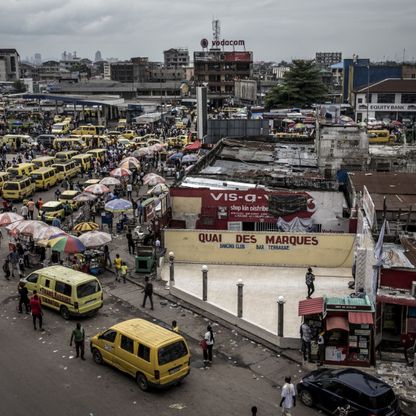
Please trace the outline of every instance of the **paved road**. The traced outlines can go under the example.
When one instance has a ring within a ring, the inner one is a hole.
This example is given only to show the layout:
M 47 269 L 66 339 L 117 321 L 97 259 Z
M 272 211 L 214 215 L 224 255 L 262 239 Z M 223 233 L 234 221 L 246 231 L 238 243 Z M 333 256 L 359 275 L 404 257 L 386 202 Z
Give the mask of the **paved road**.
M 74 349 L 69 347 L 69 337 L 75 321 L 65 321 L 55 312 L 45 310 L 45 332 L 33 331 L 30 316 L 16 313 L 16 303 L 13 297 L 14 285 L 1 281 L 0 327 L 1 345 L 0 366 L 1 370 L 0 391 L 1 414 L 10 416 L 43 415 L 81 416 L 120 415 L 126 416 L 139 414 L 148 415 L 241 415 L 250 414 L 250 407 L 255 404 L 259 409 L 259 415 L 276 415 L 281 413 L 276 404 L 279 399 L 279 391 L 264 379 L 254 378 L 248 369 L 235 367 L 219 356 L 211 369 L 203 370 L 198 346 L 191 342 L 193 357 L 191 374 L 181 385 L 165 391 L 141 392 L 133 379 L 107 366 L 97 366 L 87 351 L 85 362 L 74 358 Z M 135 316 L 146 317 L 140 312 L 113 298 L 106 298 L 106 305 L 97 316 L 83 321 L 87 336 L 91 336 L 115 322 Z M 315 413 L 298 405 L 294 416 L 306 416 Z

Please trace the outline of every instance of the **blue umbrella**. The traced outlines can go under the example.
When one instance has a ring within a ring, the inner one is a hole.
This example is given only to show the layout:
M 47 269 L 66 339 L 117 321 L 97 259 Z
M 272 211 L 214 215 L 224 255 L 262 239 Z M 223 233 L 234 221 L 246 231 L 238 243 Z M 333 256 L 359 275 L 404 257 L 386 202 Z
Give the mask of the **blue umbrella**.
M 183 155 L 183 153 L 182 152 L 178 152 L 174 154 L 169 157 L 170 160 L 175 159 L 182 159 Z
M 130 201 L 122 199 L 113 199 L 105 204 L 105 210 L 111 212 L 123 212 L 128 211 L 132 209 L 132 204 Z
M 16 120 L 12 122 L 12 125 L 17 126 L 22 126 L 23 124 L 23 122 L 18 120 Z

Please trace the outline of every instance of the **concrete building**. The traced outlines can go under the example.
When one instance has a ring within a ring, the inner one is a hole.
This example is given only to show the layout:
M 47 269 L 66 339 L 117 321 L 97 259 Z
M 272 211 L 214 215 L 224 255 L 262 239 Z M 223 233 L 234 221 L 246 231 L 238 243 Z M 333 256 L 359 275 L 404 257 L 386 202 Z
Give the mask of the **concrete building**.
M 96 51 L 94 60 L 95 62 L 102 61 L 102 56 L 101 51 L 97 50 L 99 51 Z
M 188 49 L 186 48 L 171 48 L 163 52 L 164 56 L 164 66 L 168 68 L 182 68 L 188 66 L 190 61 Z
M 367 135 L 365 131 L 353 126 L 342 126 L 319 123 L 316 134 L 315 144 L 318 164 L 320 172 L 327 178 L 335 178 L 338 170 L 357 171 L 364 171 L 369 163 L 369 147 Z
M 103 62 L 103 79 L 106 80 L 111 80 L 111 64 L 108 62 Z
M 4 62 L 0 66 L 2 67 L 2 71 L 0 71 L 0 74 L 2 74 L 2 78 L 0 78 L 1 81 L 14 81 L 20 79 L 20 57 L 16 49 L 0 49 L 0 60 Z
M 393 120 L 401 120 L 405 118 L 416 122 L 416 78 L 410 79 L 386 79 L 358 89 L 353 92 L 353 106 L 355 109 L 357 121 L 363 121 L 369 118 L 375 118 L 382 121 L 384 117 Z
M 291 69 L 289 68 L 291 67 L 287 66 L 274 65 L 272 68 L 272 72 L 275 79 L 279 80 L 284 78 L 284 74 L 288 72 Z
M 236 80 L 243 79 L 248 79 L 252 77 L 253 57 L 252 52 L 246 51 L 238 52 L 232 51 L 224 51 L 220 49 L 211 49 L 206 51 L 194 52 L 195 81 L 198 85 L 207 84 L 208 88 L 208 97 L 216 104 L 221 105 L 223 100 L 234 95 L 234 84 Z

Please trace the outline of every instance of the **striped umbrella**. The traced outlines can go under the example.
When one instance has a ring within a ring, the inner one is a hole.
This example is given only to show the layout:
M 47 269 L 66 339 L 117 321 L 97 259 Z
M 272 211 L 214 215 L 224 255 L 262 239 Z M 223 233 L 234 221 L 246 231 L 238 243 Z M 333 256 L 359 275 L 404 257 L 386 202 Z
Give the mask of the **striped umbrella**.
M 140 162 L 134 157 L 126 157 L 119 163 L 119 167 L 122 168 L 129 169 L 127 170 L 134 169 L 140 169 Z
M 49 244 L 52 250 L 60 252 L 71 253 L 77 253 L 85 251 L 86 247 L 78 238 L 70 235 L 61 235 L 63 236 L 58 236 L 49 240 Z
M 41 240 L 47 240 L 53 236 L 61 235 L 62 234 L 66 234 L 64 231 L 57 227 L 51 226 L 49 226 L 45 228 L 39 228 L 41 229 L 35 231 L 33 235 L 33 239 L 38 241 Z
M 26 220 L 19 222 L 19 223 L 14 230 L 15 231 L 20 234 L 28 236 L 32 236 L 37 233 L 41 231 L 41 230 L 49 227 L 45 222 L 36 220 Z
M 87 248 L 95 247 L 99 247 L 109 243 L 112 239 L 111 235 L 109 233 L 98 231 L 90 231 L 80 236 L 79 239 Z
M 123 168 L 116 168 L 110 172 L 110 175 L 117 178 L 130 176 L 132 173 L 129 169 Z
M 122 182 L 118 179 L 114 177 L 105 177 L 100 181 L 100 185 L 101 184 L 108 186 L 114 186 L 122 184 L 120 183 Z
M 8 224 L 14 223 L 18 221 L 22 221 L 24 219 L 23 216 L 20 215 L 16 213 L 10 212 L 6 212 L 1 214 L 0 215 L 0 227 L 10 225 Z
M 105 204 L 105 210 L 111 212 L 115 213 L 116 212 L 124 212 L 128 211 L 132 209 L 132 204 L 130 201 L 122 199 L 113 199 Z
M 93 230 L 97 230 L 101 227 L 99 225 L 93 222 L 82 222 L 78 224 L 77 224 L 73 227 L 73 231 L 80 232 L 80 233 L 84 232 L 95 231 Z
M 73 198 L 74 201 L 79 202 L 87 202 L 94 201 L 97 197 L 97 196 L 91 193 L 86 193 L 84 192 L 80 194 Z
M 154 173 L 149 173 L 143 177 L 143 184 L 147 185 L 154 186 L 161 183 L 165 183 L 167 181 L 163 177 Z
M 91 193 L 95 195 L 101 195 L 105 193 L 109 193 L 110 191 L 110 189 L 106 186 L 98 183 L 98 184 L 91 185 L 85 188 L 84 191 L 84 192 L 89 193 Z

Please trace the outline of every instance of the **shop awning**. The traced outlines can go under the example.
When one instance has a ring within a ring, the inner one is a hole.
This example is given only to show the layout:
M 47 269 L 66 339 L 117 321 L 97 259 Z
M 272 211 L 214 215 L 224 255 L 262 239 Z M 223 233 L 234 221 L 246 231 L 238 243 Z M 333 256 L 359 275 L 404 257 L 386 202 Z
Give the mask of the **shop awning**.
M 322 296 L 318 298 L 307 299 L 300 301 L 299 300 L 298 309 L 298 316 L 313 315 L 323 313 L 324 309 L 324 300 Z
M 327 331 L 329 331 L 335 329 L 340 329 L 345 331 L 349 331 L 349 325 L 348 321 L 346 317 L 332 316 L 326 318 L 326 327 Z
M 416 299 L 410 296 L 411 295 L 405 296 L 386 295 L 382 294 L 384 295 L 377 295 L 377 302 L 384 303 L 399 305 L 405 306 L 416 307 Z
M 374 322 L 372 313 L 366 312 L 349 312 L 348 315 L 348 321 L 352 324 L 373 324 Z

